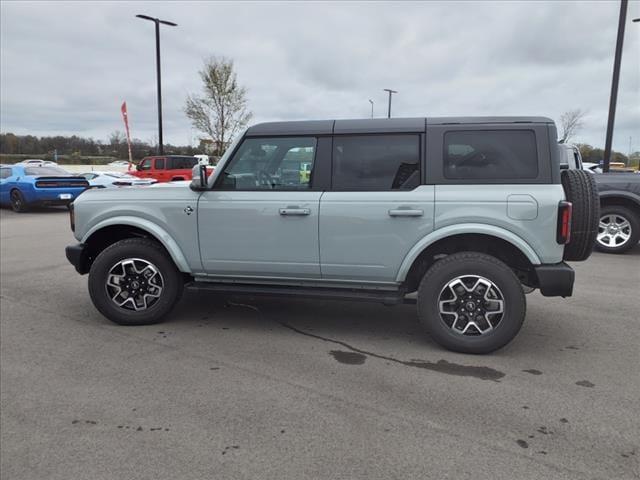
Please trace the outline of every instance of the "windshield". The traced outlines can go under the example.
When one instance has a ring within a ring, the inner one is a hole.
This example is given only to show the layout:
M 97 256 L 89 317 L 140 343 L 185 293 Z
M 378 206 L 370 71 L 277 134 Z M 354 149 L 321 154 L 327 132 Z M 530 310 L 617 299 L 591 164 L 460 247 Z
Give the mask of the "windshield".
M 210 188 L 214 183 L 219 171 L 221 171 L 220 167 L 225 165 L 228 160 L 229 156 L 231 155 L 245 135 L 248 129 L 245 129 L 237 136 L 229 146 L 221 158 L 220 158 L 212 175 L 210 175 L 207 183 Z
M 35 167 L 29 167 L 25 168 L 25 175 L 30 176 L 51 176 L 70 175 L 69 173 L 61 168 L 53 166 L 39 166 Z

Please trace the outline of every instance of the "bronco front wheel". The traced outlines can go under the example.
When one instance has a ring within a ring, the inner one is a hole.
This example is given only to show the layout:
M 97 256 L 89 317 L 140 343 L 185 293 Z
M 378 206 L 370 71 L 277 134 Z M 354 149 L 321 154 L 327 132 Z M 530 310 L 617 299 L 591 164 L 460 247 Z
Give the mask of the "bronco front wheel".
M 514 338 L 520 329 L 524 320 L 526 308 L 526 301 L 520 281 L 508 266 L 494 257 L 479 252 L 460 252 L 446 257 L 435 263 L 425 274 L 418 290 L 418 314 L 421 323 L 435 341 L 446 348 L 458 352 L 479 354 L 492 352 L 504 346 Z
M 91 267 L 89 275 L 89 293 L 96 308 L 106 317 L 116 323 L 124 325 L 141 325 L 157 323 L 171 310 L 180 297 L 183 289 L 183 281 L 180 273 L 169 256 L 159 244 L 148 239 L 137 238 L 122 240 L 110 246 L 100 253 Z

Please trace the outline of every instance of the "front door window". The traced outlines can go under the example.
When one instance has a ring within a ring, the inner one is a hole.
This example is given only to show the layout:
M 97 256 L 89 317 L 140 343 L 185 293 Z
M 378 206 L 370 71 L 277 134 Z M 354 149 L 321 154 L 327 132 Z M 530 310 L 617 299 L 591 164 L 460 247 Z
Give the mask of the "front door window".
M 312 137 L 297 137 L 277 138 L 249 138 L 244 141 L 224 171 L 221 177 L 219 188 L 226 190 L 238 190 L 242 191 L 257 190 L 302 191 L 311 189 L 316 146 L 316 139 Z

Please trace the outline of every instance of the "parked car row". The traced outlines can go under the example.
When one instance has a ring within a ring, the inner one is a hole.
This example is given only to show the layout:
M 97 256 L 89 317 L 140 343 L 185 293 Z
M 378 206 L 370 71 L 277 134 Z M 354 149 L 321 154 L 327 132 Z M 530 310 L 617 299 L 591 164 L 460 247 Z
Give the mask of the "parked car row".
M 16 212 L 26 212 L 30 207 L 45 206 L 66 206 L 73 202 L 81 193 L 90 188 L 110 188 L 130 186 L 149 186 L 158 182 L 154 179 L 143 179 L 122 172 L 108 171 L 95 171 L 78 174 L 73 174 L 55 165 L 40 163 L 26 163 L 22 162 L 14 165 L 0 165 L 0 205 L 9 206 Z

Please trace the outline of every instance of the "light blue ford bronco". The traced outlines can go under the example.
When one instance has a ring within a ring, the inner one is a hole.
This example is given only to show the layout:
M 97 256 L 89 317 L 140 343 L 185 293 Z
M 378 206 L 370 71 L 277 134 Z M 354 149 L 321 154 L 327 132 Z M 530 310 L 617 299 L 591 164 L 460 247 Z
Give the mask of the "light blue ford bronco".
M 564 261 L 583 261 L 590 255 L 597 231 L 599 203 L 593 176 L 578 170 L 561 170 L 554 121 L 538 117 L 452 117 L 432 118 L 309 121 L 265 123 L 252 126 L 236 139 L 208 179 L 204 167 L 189 185 L 185 182 L 173 186 L 92 190 L 83 193 L 73 204 L 70 223 L 79 244 L 67 247 L 66 256 L 80 274 L 89 273 L 89 293 L 96 308 L 111 321 L 126 325 L 151 324 L 164 318 L 180 298 L 184 287 L 223 293 L 374 301 L 386 304 L 417 302 L 418 317 L 430 336 L 445 347 L 459 352 L 486 353 L 506 345 L 520 330 L 527 309 L 524 291 L 539 288 L 543 296 L 571 296 L 575 273 Z

